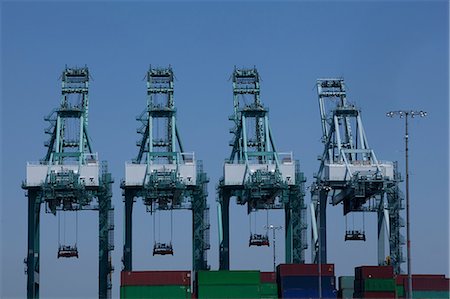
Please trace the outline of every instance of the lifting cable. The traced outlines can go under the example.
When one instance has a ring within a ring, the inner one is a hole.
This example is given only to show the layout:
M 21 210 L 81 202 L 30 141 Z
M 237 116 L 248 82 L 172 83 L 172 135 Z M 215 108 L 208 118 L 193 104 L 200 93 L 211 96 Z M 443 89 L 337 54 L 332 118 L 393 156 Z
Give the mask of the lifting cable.
M 158 218 L 158 243 L 162 242 L 161 241 L 161 216 L 162 212 L 160 210 L 158 214 L 159 215 Z
M 155 222 L 156 215 L 156 211 L 155 211 L 151 214 L 153 225 L 153 240 L 154 242 L 152 243 L 156 244 L 156 220 Z
M 170 244 L 172 244 L 173 236 L 173 210 L 171 207 L 170 212 L 170 231 L 171 229 L 170 236 Z
M 362 214 L 363 212 L 363 232 L 365 235 L 365 213 L 363 210 Z
M 77 247 L 78 237 L 78 210 L 75 210 L 76 224 L 76 230 L 75 243 L 75 247 Z
M 58 249 L 61 244 L 60 243 L 60 234 L 61 236 L 60 229 L 60 225 L 61 227 L 60 220 L 60 214 L 62 213 L 58 213 Z

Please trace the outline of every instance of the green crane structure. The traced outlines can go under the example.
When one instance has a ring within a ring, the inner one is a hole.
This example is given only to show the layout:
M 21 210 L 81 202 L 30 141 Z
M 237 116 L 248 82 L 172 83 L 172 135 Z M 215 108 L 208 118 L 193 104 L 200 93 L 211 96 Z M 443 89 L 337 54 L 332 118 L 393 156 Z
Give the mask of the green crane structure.
M 322 129 L 323 154 L 319 157 L 320 163 L 319 170 L 311 187 L 312 252 L 312 262 L 322 264 L 327 262 L 326 213 L 327 199 L 334 206 L 342 204 L 344 216 L 350 213 L 359 213 L 372 212 L 377 213 L 378 221 L 378 261 L 379 265 L 392 264 L 396 273 L 401 273 L 401 265 L 404 261 L 402 250 L 404 239 L 399 231 L 405 224 L 399 213 L 403 208 L 402 204 L 403 196 L 399 188 L 401 177 L 397 170 L 397 163 L 377 160 L 374 150 L 369 145 L 363 125 L 360 111 L 354 105 L 347 103 L 345 85 L 343 78 L 317 79 L 317 87 Z M 345 241 L 354 240 L 365 241 L 365 230 L 354 229 L 346 230 Z
M 246 69 L 235 69 L 232 76 L 233 84 L 233 94 L 234 114 L 229 117 L 234 126 L 230 131 L 234 136 L 230 144 L 232 148 L 230 158 L 224 163 L 224 175 L 221 179 L 218 186 L 219 216 L 219 261 L 221 270 L 228 270 L 230 266 L 229 211 L 230 198 L 235 197 L 238 205 L 247 205 L 248 214 L 259 210 L 280 209 L 285 209 L 285 233 L 286 263 L 305 263 L 304 252 L 307 247 L 306 232 L 306 207 L 303 200 L 305 179 L 300 169 L 298 161 L 294 161 L 292 153 L 277 153 L 268 120 L 268 109 L 263 106 L 260 100 L 260 78 L 256 68 Z M 251 234 L 249 245 L 269 245 L 267 235 Z
M 123 190 L 125 206 L 125 239 L 123 251 L 123 271 L 132 271 L 132 214 L 135 198 L 141 197 L 147 211 L 151 213 L 158 211 L 184 209 L 192 210 L 193 254 L 193 271 L 208 269 L 206 250 L 210 249 L 209 240 L 209 208 L 207 204 L 207 187 L 208 179 L 206 174 L 203 170 L 202 161 L 195 159 L 194 153 L 184 153 L 176 122 L 176 109 L 174 103 L 174 75 L 171 66 L 167 68 L 150 68 L 147 73 L 147 107 L 137 119 L 142 124 L 138 131 L 142 135 L 142 139 L 137 143 L 139 150 L 137 157 L 131 162 L 125 164 L 125 178 L 121 185 Z M 173 254 L 172 243 L 158 243 L 154 242 L 153 255 Z
M 28 250 L 26 259 L 27 289 L 27 298 L 39 298 L 40 250 L 40 218 L 41 204 L 45 205 L 45 211 L 54 215 L 71 211 L 98 210 L 99 214 L 99 287 L 98 292 L 99 298 L 111 298 L 111 273 L 113 269 L 111 262 L 111 252 L 114 248 L 113 229 L 114 208 L 111 203 L 111 186 L 113 182 L 111 175 L 108 171 L 106 162 L 99 162 L 97 154 L 93 152 L 88 134 L 88 101 L 89 71 L 87 67 L 79 68 L 70 68 L 66 67 L 62 74 L 62 97 L 60 107 L 54 110 L 44 119 L 51 124 L 45 132 L 50 135 L 50 140 L 46 144 L 48 150 L 45 158 L 39 162 L 27 164 L 26 180 L 21 187 L 27 191 L 28 203 Z M 78 251 L 77 244 L 60 244 L 58 250 L 58 257 L 78 257 Z

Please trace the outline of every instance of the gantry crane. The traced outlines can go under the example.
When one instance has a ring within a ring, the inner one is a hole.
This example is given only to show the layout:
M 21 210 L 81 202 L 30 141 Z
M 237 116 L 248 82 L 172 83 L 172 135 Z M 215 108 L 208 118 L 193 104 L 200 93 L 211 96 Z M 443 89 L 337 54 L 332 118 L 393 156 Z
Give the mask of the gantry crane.
M 238 205 L 247 205 L 247 210 L 249 214 L 258 210 L 285 209 L 285 227 L 286 263 L 304 263 L 304 252 L 307 247 L 306 238 L 306 207 L 303 200 L 304 196 L 304 177 L 300 169 L 298 161 L 294 161 L 292 153 L 277 153 L 268 120 L 268 110 L 262 104 L 260 100 L 260 78 L 256 68 L 240 69 L 235 68 L 232 76 L 233 84 L 233 94 L 234 114 L 229 117 L 234 126 L 230 131 L 233 135 L 233 140 L 229 143 L 232 148 L 230 158 L 224 163 L 224 174 L 218 185 L 219 215 L 220 269 L 228 270 L 230 266 L 229 259 L 230 254 L 229 239 L 229 203 L 231 197 L 235 197 Z M 267 235 L 251 234 L 249 245 L 268 245 Z
M 176 109 L 174 103 L 174 75 L 171 66 L 167 68 L 150 68 L 147 73 L 147 107 L 137 119 L 142 124 L 138 131 L 142 135 L 142 139 L 138 143 L 139 151 L 137 157 L 131 162 L 127 162 L 125 166 L 125 179 L 120 186 L 123 190 L 125 206 L 125 240 L 123 252 L 123 265 L 125 271 L 132 271 L 132 211 L 135 198 L 140 197 L 149 212 L 185 209 L 192 210 L 193 256 L 193 271 L 208 269 L 206 252 L 209 248 L 209 208 L 207 204 L 207 188 L 208 178 L 203 170 L 202 161 L 195 159 L 194 153 L 188 153 L 184 152 L 176 122 Z M 173 255 L 174 251 L 171 242 L 155 242 L 152 255 Z
M 326 224 L 326 207 L 328 198 L 333 206 L 342 204 L 344 216 L 353 213 L 376 212 L 378 217 L 378 261 L 379 265 L 392 264 L 397 274 L 401 272 L 400 264 L 404 262 L 402 251 L 404 239 L 400 232 L 400 227 L 405 226 L 399 212 L 403 209 L 402 203 L 403 197 L 398 186 L 401 180 L 396 163 L 376 160 L 375 152 L 369 146 L 361 118 L 361 112 L 354 105 L 347 103 L 345 85 L 343 78 L 317 79 L 317 85 L 322 131 L 322 141 L 324 145 L 324 151 L 321 157 L 319 170 L 311 187 L 312 250 L 312 261 L 316 263 L 327 263 Z M 360 229 L 346 229 L 345 240 L 358 240 L 365 241 L 365 231 Z M 389 248 L 389 253 L 386 253 L 386 244 Z M 389 243 L 385 244 L 387 234 Z
M 51 124 L 45 132 L 51 136 L 49 142 L 45 144 L 48 148 L 46 156 L 39 162 L 33 163 L 27 162 L 26 180 L 21 187 L 27 191 L 28 203 L 28 250 L 26 259 L 27 293 L 28 298 L 39 298 L 40 250 L 40 218 L 41 204 L 45 204 L 45 211 L 54 215 L 71 211 L 98 210 L 99 214 L 99 298 L 111 298 L 111 273 L 113 269 L 111 262 L 111 252 L 114 246 L 113 232 L 114 228 L 111 186 L 113 182 L 111 175 L 108 171 L 106 162 L 99 162 L 97 153 L 93 152 L 88 133 L 88 101 L 89 71 L 87 67 L 79 68 L 70 68 L 66 67 L 62 74 L 62 97 L 60 107 L 54 110 L 44 119 Z M 67 258 L 78 257 L 78 251 L 77 244 L 63 244 L 59 243 L 58 256 Z

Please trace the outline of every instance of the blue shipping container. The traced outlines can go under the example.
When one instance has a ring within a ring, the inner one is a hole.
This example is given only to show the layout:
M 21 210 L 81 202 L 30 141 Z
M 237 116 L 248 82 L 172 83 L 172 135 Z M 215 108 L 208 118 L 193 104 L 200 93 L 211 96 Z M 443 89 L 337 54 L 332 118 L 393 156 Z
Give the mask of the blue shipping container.
M 279 285 L 282 291 L 289 289 L 303 289 L 307 290 L 311 289 L 314 290 L 318 290 L 319 286 L 319 276 L 286 276 L 280 278 Z M 322 284 L 322 290 L 336 290 L 335 277 L 333 276 L 323 276 L 321 280 Z
M 291 298 L 289 299 L 298 298 L 319 298 L 319 292 L 318 290 L 310 289 L 287 289 L 282 292 L 281 297 L 282 298 Z M 322 290 L 322 298 L 329 298 L 336 299 L 337 297 L 337 292 L 334 290 Z

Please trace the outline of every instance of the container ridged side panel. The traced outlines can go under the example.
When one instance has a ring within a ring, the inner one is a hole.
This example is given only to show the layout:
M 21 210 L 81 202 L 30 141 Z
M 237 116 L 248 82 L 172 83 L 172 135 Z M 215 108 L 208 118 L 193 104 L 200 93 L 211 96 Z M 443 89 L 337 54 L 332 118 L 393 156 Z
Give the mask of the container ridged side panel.
M 355 280 L 354 288 L 355 292 L 394 292 L 396 288 L 395 281 L 394 279 L 388 279 L 368 278 L 370 279 L 360 280 Z
M 281 264 L 277 266 L 277 277 L 290 276 L 319 276 L 319 269 L 318 264 Z M 322 264 L 320 270 L 322 276 L 335 276 L 334 268 L 334 264 Z
M 121 286 L 147 286 L 168 285 L 191 286 L 191 271 L 121 271 Z
M 260 285 L 260 271 L 197 271 L 197 285 L 244 285 Z
M 260 298 L 260 285 L 198 285 L 198 299 L 228 298 Z
M 162 298 L 183 299 L 190 299 L 191 297 L 190 287 L 186 286 L 122 286 L 120 289 L 120 299 L 141 299 L 145 298 L 152 299 Z

